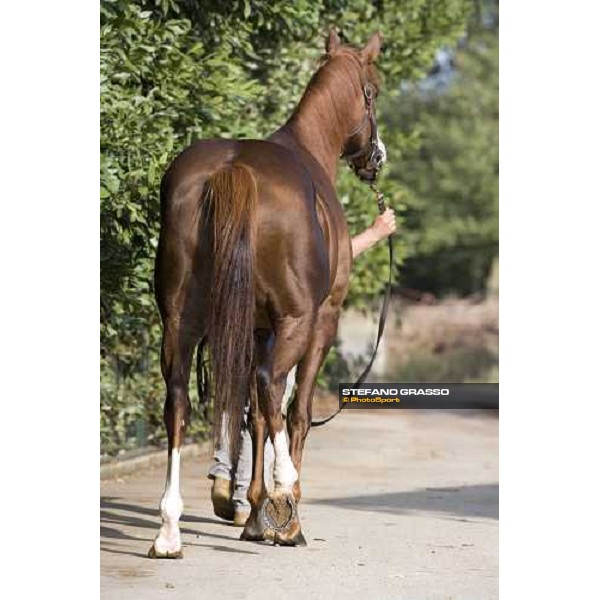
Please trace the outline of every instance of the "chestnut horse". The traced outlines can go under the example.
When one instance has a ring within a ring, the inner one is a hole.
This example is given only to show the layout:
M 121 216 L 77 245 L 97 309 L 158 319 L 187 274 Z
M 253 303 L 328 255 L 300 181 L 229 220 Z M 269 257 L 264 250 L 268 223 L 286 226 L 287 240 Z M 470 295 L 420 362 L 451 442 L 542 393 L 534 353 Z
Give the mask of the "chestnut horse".
M 190 146 L 172 162 L 161 182 L 161 227 L 155 273 L 156 295 L 163 325 L 161 366 L 167 389 L 164 417 L 168 435 L 168 466 L 166 486 L 160 505 L 162 525 L 149 553 L 150 557 L 182 557 L 178 522 L 183 508 L 179 485 L 180 452 L 191 411 L 188 387 L 193 352 L 200 342 L 209 346 L 215 389 L 215 431 L 219 432 L 226 413 L 232 453 L 237 453 L 241 422 L 249 398 L 250 426 L 253 443 L 253 473 L 248 495 L 252 511 L 240 538 L 247 540 L 271 539 L 284 546 L 305 544 L 296 507 L 301 495 L 299 478 L 304 444 L 311 423 L 312 401 L 318 371 L 335 337 L 342 303 L 347 293 L 352 256 L 348 228 L 334 187 L 339 156 L 346 157 L 360 179 L 373 182 L 386 153 L 377 133 L 374 102 L 379 89 L 375 61 L 380 51 L 381 37 L 377 32 L 361 50 L 342 44 L 336 32 L 330 32 L 324 57 L 289 121 L 266 140 L 200 140 Z M 263 463 L 266 434 L 271 438 L 275 451 L 274 490 L 269 494 L 264 486 Z M 295 397 L 287 416 L 288 446 L 281 409 L 287 374 L 297 364 Z M 275 514 L 288 511 L 286 527 L 268 526 L 264 508 Z

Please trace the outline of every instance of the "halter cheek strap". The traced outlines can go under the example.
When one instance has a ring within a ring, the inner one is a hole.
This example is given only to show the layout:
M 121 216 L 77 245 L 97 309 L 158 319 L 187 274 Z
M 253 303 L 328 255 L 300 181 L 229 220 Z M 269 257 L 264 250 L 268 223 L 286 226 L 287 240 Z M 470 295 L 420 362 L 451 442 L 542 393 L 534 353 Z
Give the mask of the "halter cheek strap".
M 371 84 L 367 83 L 363 87 L 363 91 L 365 102 L 365 109 L 363 117 L 357 126 L 352 130 L 348 136 L 348 138 L 352 138 L 363 130 L 367 123 L 371 119 L 372 113 L 372 106 L 374 94 Z
M 370 142 L 367 148 L 358 150 L 359 151 L 349 154 L 342 153 L 342 158 L 346 159 L 349 163 L 354 159 L 367 155 L 367 167 L 378 171 L 381 167 L 383 160 L 383 154 L 379 148 L 378 139 L 378 130 L 373 108 L 375 93 L 372 84 L 367 82 L 363 87 L 363 91 L 365 102 L 365 112 L 361 121 L 349 134 L 349 138 L 352 138 L 363 130 L 369 120 L 371 127 L 370 138 Z

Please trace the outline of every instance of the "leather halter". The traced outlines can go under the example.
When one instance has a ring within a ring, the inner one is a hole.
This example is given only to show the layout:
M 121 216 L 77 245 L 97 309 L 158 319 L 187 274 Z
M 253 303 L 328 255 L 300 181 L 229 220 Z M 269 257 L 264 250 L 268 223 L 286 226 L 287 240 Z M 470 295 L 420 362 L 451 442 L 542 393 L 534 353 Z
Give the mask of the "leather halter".
M 352 161 L 358 158 L 367 157 L 365 169 L 372 170 L 377 173 L 381 168 L 384 158 L 383 153 L 380 148 L 378 142 L 378 132 L 374 109 L 375 94 L 373 85 L 367 82 L 363 87 L 363 91 L 365 102 L 365 112 L 361 121 L 351 132 L 347 138 L 350 139 L 362 131 L 369 121 L 371 127 L 369 144 L 355 152 L 350 154 L 342 153 L 341 157 L 347 161 L 350 167 L 356 171 L 357 169 Z

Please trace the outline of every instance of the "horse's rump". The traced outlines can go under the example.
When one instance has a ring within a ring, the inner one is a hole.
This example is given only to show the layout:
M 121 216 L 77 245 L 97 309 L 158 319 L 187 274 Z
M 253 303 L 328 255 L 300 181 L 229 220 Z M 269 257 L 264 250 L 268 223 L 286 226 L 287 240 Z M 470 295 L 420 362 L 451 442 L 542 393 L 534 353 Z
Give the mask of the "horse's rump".
M 276 143 L 254 140 L 203 140 L 195 143 L 178 156 L 165 176 L 164 187 L 171 195 L 172 210 L 182 211 L 184 202 L 194 203 L 194 211 L 204 215 L 207 193 L 212 181 L 220 180 L 225 184 L 224 175 L 233 169 L 248 169 L 256 183 L 256 230 L 254 250 L 256 265 L 254 272 L 257 326 L 268 327 L 270 317 L 297 312 L 303 303 L 297 289 L 285 289 L 291 286 L 297 288 L 296 282 L 301 282 L 304 295 L 315 295 L 320 302 L 326 297 L 331 286 L 330 272 L 335 272 L 336 265 L 330 263 L 331 249 L 326 243 L 324 233 L 317 214 L 316 186 L 312 174 L 292 151 Z M 213 238 L 214 231 L 200 229 L 198 265 L 204 286 L 211 284 L 206 279 L 207 270 L 214 259 L 210 254 L 213 241 L 207 249 L 206 238 Z M 230 213 L 234 221 L 239 206 L 232 204 L 231 190 L 224 187 L 219 209 L 224 211 L 221 217 L 223 231 L 219 230 L 219 235 L 226 234 L 225 216 Z M 289 279 L 289 266 L 293 264 L 294 280 Z M 332 228 L 331 224 L 326 230 L 329 238 Z

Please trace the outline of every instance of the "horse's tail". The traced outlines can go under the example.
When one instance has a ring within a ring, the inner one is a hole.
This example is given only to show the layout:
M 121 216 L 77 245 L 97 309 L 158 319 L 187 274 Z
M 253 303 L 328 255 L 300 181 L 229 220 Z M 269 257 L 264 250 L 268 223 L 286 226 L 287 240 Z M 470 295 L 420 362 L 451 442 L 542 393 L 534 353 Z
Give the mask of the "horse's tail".
M 238 456 L 240 431 L 246 400 L 249 396 L 250 377 L 252 366 L 255 298 L 253 276 L 255 219 L 257 202 L 257 186 L 255 177 L 248 167 L 238 164 L 233 164 L 222 169 L 210 177 L 205 186 L 202 211 L 212 242 L 213 272 L 210 292 L 207 339 L 211 357 L 215 397 L 215 407 L 213 425 L 213 440 L 218 444 L 221 434 L 227 432 L 232 456 Z

